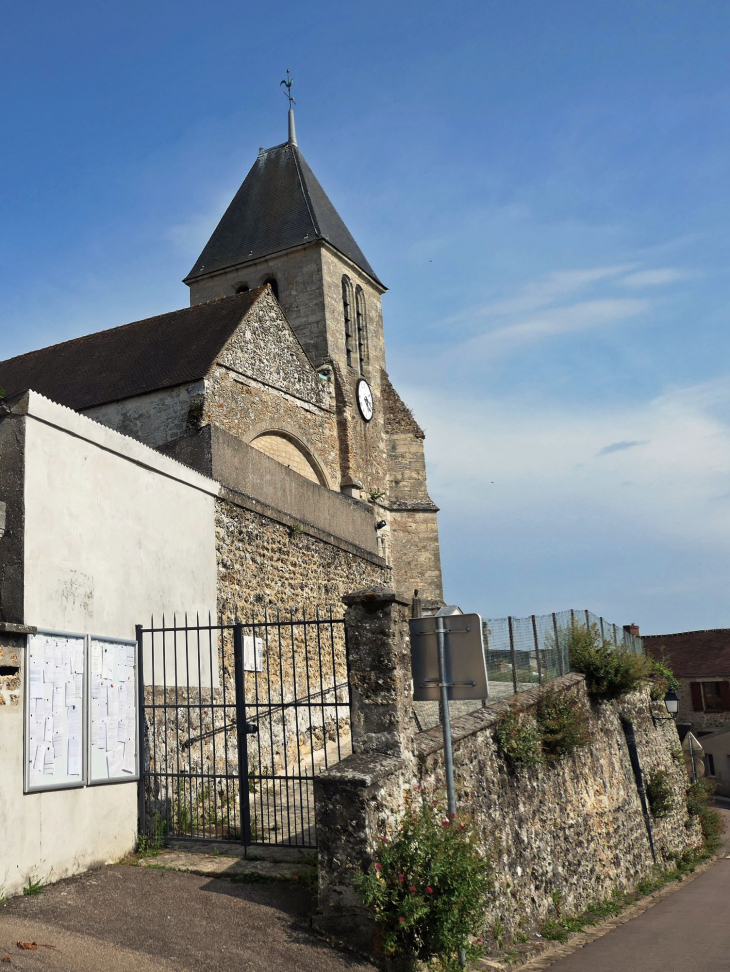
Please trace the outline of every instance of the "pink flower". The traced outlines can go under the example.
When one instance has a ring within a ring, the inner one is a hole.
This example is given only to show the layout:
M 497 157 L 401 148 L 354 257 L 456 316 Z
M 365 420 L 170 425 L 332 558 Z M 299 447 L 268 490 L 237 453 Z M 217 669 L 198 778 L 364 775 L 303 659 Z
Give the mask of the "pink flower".
M 430 894 L 433 893 L 433 889 L 429 886 L 428 885 L 425 889 L 426 892 Z
M 382 869 L 382 865 L 380 863 L 376 863 L 375 866 L 376 870 L 380 870 Z
M 414 891 L 415 892 L 417 890 L 415 886 L 410 886 L 410 890 Z
M 456 817 L 456 814 L 454 813 L 450 813 L 449 816 L 452 820 L 453 819 Z
M 477 943 L 482 943 L 482 938 L 478 938 L 476 939 Z
M 449 827 L 450 825 L 450 821 L 448 820 L 444 820 L 442 823 L 442 827 Z
M 405 922 L 406 918 L 401 916 L 398 920 L 400 921 L 398 922 Z

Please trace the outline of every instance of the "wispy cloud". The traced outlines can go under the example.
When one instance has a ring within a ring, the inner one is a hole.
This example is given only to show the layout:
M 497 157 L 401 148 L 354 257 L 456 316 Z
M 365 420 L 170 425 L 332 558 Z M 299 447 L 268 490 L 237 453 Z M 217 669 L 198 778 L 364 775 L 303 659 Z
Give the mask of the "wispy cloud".
M 480 335 L 462 345 L 459 356 L 471 360 L 490 357 L 546 338 L 568 333 L 582 331 L 624 321 L 648 311 L 651 306 L 650 300 L 630 298 L 606 298 L 547 309 L 536 315 L 515 322 Z
M 626 276 L 620 280 L 621 285 L 629 287 L 635 287 L 658 286 L 669 284 L 679 281 L 690 279 L 695 275 L 687 271 L 676 268 L 661 268 L 663 269 L 646 270 L 633 273 Z
M 615 442 L 600 449 L 596 455 L 599 456 L 626 450 L 641 445 L 648 444 L 649 440 L 632 440 L 626 441 Z

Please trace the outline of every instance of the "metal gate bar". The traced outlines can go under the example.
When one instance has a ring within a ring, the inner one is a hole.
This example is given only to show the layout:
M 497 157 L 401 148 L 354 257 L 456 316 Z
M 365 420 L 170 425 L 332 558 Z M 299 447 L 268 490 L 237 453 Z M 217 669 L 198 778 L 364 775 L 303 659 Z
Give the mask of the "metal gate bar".
M 140 665 L 140 715 L 143 746 L 139 796 L 140 832 L 186 840 L 231 840 L 245 844 L 269 844 L 316 847 L 312 781 L 315 776 L 351 751 L 347 653 L 344 623 L 329 608 L 324 617 L 318 608 L 313 616 L 276 613 L 275 620 L 264 610 L 263 619 L 201 624 L 200 620 L 157 624 L 137 625 Z

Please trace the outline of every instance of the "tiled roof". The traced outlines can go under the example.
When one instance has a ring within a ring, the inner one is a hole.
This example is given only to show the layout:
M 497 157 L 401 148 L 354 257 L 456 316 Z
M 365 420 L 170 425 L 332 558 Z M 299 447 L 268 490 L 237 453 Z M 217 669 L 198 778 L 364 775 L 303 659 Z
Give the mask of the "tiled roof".
M 663 635 L 642 636 L 644 647 L 647 654 L 658 659 L 664 658 L 678 676 L 695 676 L 730 675 L 730 628 L 725 629 L 711 629 Z
M 379 280 L 295 144 L 285 143 L 261 152 L 186 279 L 187 283 L 201 276 L 319 239 L 327 241 L 375 280 Z
M 203 378 L 236 328 L 263 290 L 257 290 L 205 303 L 85 336 L 0 362 L 0 386 L 7 398 L 32 388 L 51 400 L 76 410 L 123 399 Z

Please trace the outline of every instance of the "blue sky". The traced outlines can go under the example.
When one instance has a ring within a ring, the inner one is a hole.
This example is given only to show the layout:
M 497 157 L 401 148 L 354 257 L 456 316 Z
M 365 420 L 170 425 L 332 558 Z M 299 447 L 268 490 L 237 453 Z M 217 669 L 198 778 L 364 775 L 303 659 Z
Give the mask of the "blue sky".
M 586 607 L 618 623 L 635 621 L 648 633 L 730 625 L 730 281 L 728 273 L 730 189 L 730 5 L 718 2 L 494 2 L 246 4 L 214 0 L 204 7 L 186 0 L 107 3 L 41 1 L 6 9 L 0 45 L 0 89 L 4 149 L 0 156 L 0 358 L 187 304 L 182 279 L 259 151 L 285 139 L 285 101 L 278 84 L 288 66 L 294 76 L 299 146 L 388 288 L 384 301 L 389 372 L 426 430 L 431 494 L 439 502 L 446 598 L 490 617 Z

